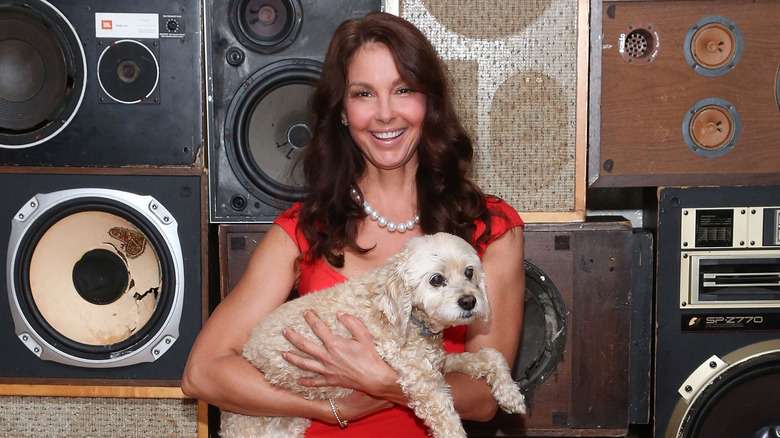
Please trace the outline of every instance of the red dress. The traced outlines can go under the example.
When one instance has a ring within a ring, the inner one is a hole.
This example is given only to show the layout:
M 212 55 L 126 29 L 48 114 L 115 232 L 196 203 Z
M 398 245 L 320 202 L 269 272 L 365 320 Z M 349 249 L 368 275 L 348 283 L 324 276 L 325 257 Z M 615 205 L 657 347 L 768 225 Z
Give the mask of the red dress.
M 409 408 L 397 405 L 395 407 L 349 423 L 348 427 L 342 430 L 338 425 L 331 425 L 315 420 L 307 431 L 306 437 L 311 438 L 327 437 L 350 438 L 395 438 L 399 437 L 410 438 L 423 438 L 428 437 L 427 429 L 422 421 Z M 301 295 L 333 286 L 347 280 L 343 276 L 328 266 L 322 259 L 311 262 L 302 261 L 300 282 L 298 291 Z M 517 226 L 523 226 L 523 222 L 515 210 L 503 201 L 496 198 L 488 197 L 487 202 L 488 208 L 493 214 L 490 240 L 476 248 L 481 259 L 486 247 L 510 229 Z M 281 226 L 293 239 L 301 252 L 308 250 L 309 244 L 297 227 L 300 204 L 296 204 L 276 218 L 274 223 Z M 449 328 L 444 331 L 445 351 L 450 352 L 463 352 L 465 347 L 466 325 Z M 477 221 L 476 237 L 485 230 L 484 222 Z

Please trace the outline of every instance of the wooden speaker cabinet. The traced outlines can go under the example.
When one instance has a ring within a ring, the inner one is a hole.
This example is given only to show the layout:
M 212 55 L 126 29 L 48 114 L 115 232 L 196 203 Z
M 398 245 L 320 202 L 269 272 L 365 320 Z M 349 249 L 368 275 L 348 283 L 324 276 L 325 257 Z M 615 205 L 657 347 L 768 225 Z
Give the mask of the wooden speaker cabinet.
M 530 410 L 527 417 L 500 414 L 490 423 L 468 423 L 469 436 L 624 436 L 629 424 L 630 348 L 631 289 L 635 247 L 633 230 L 627 220 L 579 223 L 527 224 L 525 234 L 526 274 L 526 301 L 523 334 L 513 375 L 526 394 Z M 265 224 L 223 224 L 219 226 L 221 291 L 224 296 L 238 282 L 256 245 L 271 225 Z M 636 360 L 645 364 L 649 374 L 649 350 Z
M 780 121 L 780 38 L 774 30 L 780 26 L 780 3 L 768 0 L 646 1 L 618 1 L 593 1 L 591 44 L 592 54 L 588 181 L 590 186 L 658 186 L 763 184 L 780 182 L 775 164 L 780 157 L 778 125 Z

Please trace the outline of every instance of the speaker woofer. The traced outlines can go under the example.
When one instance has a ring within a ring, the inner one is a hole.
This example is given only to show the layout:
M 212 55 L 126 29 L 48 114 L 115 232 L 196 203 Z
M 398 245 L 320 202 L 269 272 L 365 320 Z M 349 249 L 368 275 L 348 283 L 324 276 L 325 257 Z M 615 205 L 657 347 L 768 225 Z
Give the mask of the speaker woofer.
M 532 402 L 531 392 L 542 385 L 546 379 L 556 371 L 558 365 L 563 359 L 567 335 L 567 323 L 566 312 L 562 298 L 558 290 L 547 274 L 531 263 L 525 262 L 526 279 L 525 308 L 522 336 L 512 372 L 514 379 L 528 399 L 529 406 Z
M 40 0 L 0 4 L 0 148 L 22 148 L 34 146 L 49 140 L 63 130 L 71 121 L 80 107 L 86 88 L 86 59 L 80 39 L 70 22 L 50 3 Z
M 321 72 L 321 63 L 303 59 L 288 59 L 270 65 L 257 72 L 246 81 L 234 97 L 228 110 L 225 129 L 226 137 L 226 151 L 231 167 L 244 186 L 257 197 L 278 208 L 283 208 L 290 202 L 303 199 L 307 191 L 302 177 L 295 166 L 297 157 L 311 139 L 311 130 L 308 124 L 309 113 L 308 109 L 309 97 Z
M 728 18 L 721 16 L 709 16 L 697 21 L 687 32 L 684 44 L 684 52 L 685 58 L 690 67 L 703 76 L 713 77 L 720 76 L 729 72 L 735 67 L 741 57 L 744 48 L 744 44 L 741 32 L 738 26 Z
M 302 16 L 302 7 L 299 0 L 236 0 L 233 5 L 231 16 L 231 24 L 238 39 L 250 49 L 266 54 L 275 53 L 284 49 L 294 42 L 301 30 Z
M 685 382 L 695 382 L 695 388 L 690 388 L 695 394 L 687 405 L 682 399 L 678 404 L 667 431 L 667 436 L 677 436 L 681 438 L 720 437 L 769 437 L 769 431 L 777 429 L 780 424 L 777 414 L 780 403 L 780 352 L 777 339 L 744 347 L 720 359 L 711 359 L 709 365 L 701 364 L 705 368 L 711 368 L 710 376 L 699 380 L 689 380 Z
M 39 358 L 82 367 L 115 367 L 154 361 L 177 340 L 183 302 L 183 263 L 176 222 L 167 210 L 152 197 L 105 189 L 74 189 L 35 196 L 15 216 L 9 241 L 7 269 L 8 293 L 16 332 L 21 341 Z

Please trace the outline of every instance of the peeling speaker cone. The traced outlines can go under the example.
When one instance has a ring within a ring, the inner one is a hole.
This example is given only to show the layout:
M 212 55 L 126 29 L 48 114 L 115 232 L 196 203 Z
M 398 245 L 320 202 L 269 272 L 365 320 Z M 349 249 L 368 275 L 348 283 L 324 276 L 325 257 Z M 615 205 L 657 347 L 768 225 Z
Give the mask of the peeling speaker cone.
M 125 230 L 124 234 L 141 233 L 139 229 L 126 219 L 111 213 L 95 210 L 78 212 L 59 219 L 46 230 L 33 249 L 29 269 L 29 287 L 35 307 L 47 324 L 59 334 L 72 341 L 88 345 L 111 345 L 128 339 L 150 322 L 158 306 L 157 297 L 148 291 L 161 289 L 163 273 L 160 269 L 160 261 L 154 250 L 148 249 L 133 258 L 133 246 L 112 235 L 111 231 L 117 229 Z
M 299 0 L 237 0 L 235 4 L 233 22 L 238 32 L 237 36 L 252 48 L 263 53 L 275 53 L 290 45 L 297 37 L 300 30 L 302 18 L 302 10 Z
M 19 148 L 36 145 L 59 133 L 70 121 L 79 107 L 85 86 L 85 59 L 79 39 L 68 22 L 48 3 L 38 4 L 34 2 L 23 6 L 9 5 L 0 5 L 0 147 Z
M 698 110 L 693 116 L 690 127 L 690 131 L 692 139 L 699 147 L 710 150 L 718 149 L 726 145 L 733 136 L 734 122 L 729 113 L 722 107 L 715 105 L 711 105 Z
M 710 23 L 701 28 L 694 34 L 691 45 L 692 56 L 697 63 L 706 68 L 711 69 L 716 69 L 724 66 L 734 58 L 736 47 L 736 41 L 734 33 L 729 30 L 726 26 L 720 23 Z

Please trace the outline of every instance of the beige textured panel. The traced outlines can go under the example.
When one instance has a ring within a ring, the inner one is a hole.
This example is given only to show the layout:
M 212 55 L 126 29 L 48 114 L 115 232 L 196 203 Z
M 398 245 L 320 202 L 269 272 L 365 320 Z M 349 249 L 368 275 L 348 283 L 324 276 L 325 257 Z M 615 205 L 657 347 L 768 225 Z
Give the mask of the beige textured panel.
M 473 38 L 488 39 L 504 38 L 522 31 L 538 19 L 550 6 L 551 0 L 494 1 L 457 0 L 422 0 L 423 4 L 441 24 L 457 33 Z
M 578 92 L 578 55 L 581 59 L 582 33 L 577 24 L 582 14 L 576 0 L 506 0 L 484 1 L 448 0 L 403 0 L 400 15 L 422 30 L 431 41 L 447 64 L 452 77 L 457 109 L 476 144 L 476 159 L 473 178 L 486 192 L 502 197 L 520 212 L 567 213 L 584 211 L 584 149 L 584 131 L 577 105 L 587 93 Z
M 41 437 L 62 438 L 89 438 L 178 437 L 189 438 L 198 436 L 198 405 L 196 401 L 184 399 L 94 398 L 9 396 L 0 398 L 0 437 L 15 438 L 37 438 Z

